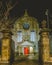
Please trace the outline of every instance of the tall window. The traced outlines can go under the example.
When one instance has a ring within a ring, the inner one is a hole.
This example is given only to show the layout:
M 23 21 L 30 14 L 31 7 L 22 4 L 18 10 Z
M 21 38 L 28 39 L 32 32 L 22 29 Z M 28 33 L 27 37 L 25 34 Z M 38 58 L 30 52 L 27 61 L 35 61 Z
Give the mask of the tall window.
M 17 42 L 22 42 L 22 33 L 23 32 L 19 31 L 17 33 Z
M 35 31 L 31 31 L 30 34 L 30 41 L 35 42 L 36 40 L 36 32 Z

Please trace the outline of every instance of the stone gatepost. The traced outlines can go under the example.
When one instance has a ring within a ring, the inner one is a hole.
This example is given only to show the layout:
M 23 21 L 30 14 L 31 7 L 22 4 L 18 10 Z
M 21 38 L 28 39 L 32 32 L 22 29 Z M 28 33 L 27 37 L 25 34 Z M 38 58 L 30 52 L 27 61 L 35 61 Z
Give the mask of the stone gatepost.
M 11 40 L 12 42 L 11 37 L 12 39 L 11 32 L 8 30 L 3 30 L 2 33 L 3 33 L 3 37 L 1 41 L 3 41 L 0 43 L 2 43 L 1 56 L 1 63 L 9 63 L 10 58 L 11 54 Z
M 49 46 L 49 31 L 46 27 L 46 22 L 47 21 L 43 20 L 42 25 L 42 27 L 40 31 L 40 46 L 42 46 L 41 49 L 40 53 L 41 51 L 41 56 L 43 57 L 41 57 L 43 62 L 47 62 L 49 60 L 50 56 L 50 52 L 49 49 L 50 51 Z

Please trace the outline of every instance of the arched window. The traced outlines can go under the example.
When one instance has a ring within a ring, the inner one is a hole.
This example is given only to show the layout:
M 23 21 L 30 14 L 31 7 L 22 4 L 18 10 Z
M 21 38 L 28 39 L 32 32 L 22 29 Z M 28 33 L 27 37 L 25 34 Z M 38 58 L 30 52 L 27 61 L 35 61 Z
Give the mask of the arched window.
M 17 33 L 17 42 L 22 42 L 22 33 L 23 32 L 19 31 Z
M 35 31 L 31 31 L 30 34 L 30 41 L 35 42 L 36 40 L 36 32 Z

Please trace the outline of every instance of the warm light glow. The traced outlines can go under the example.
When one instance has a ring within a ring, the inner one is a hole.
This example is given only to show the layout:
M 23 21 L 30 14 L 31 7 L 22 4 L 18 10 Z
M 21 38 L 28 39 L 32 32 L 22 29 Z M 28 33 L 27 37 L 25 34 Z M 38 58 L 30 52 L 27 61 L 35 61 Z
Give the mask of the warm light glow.
M 30 53 L 34 52 L 33 51 L 33 47 L 30 47 Z

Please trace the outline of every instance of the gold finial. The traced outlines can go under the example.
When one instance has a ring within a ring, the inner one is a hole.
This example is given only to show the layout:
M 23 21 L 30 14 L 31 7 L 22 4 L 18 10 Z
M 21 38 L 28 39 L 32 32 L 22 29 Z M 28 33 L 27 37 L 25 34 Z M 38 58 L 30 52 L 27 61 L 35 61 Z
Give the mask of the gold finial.
M 26 8 L 24 16 L 28 16 L 27 10 Z

